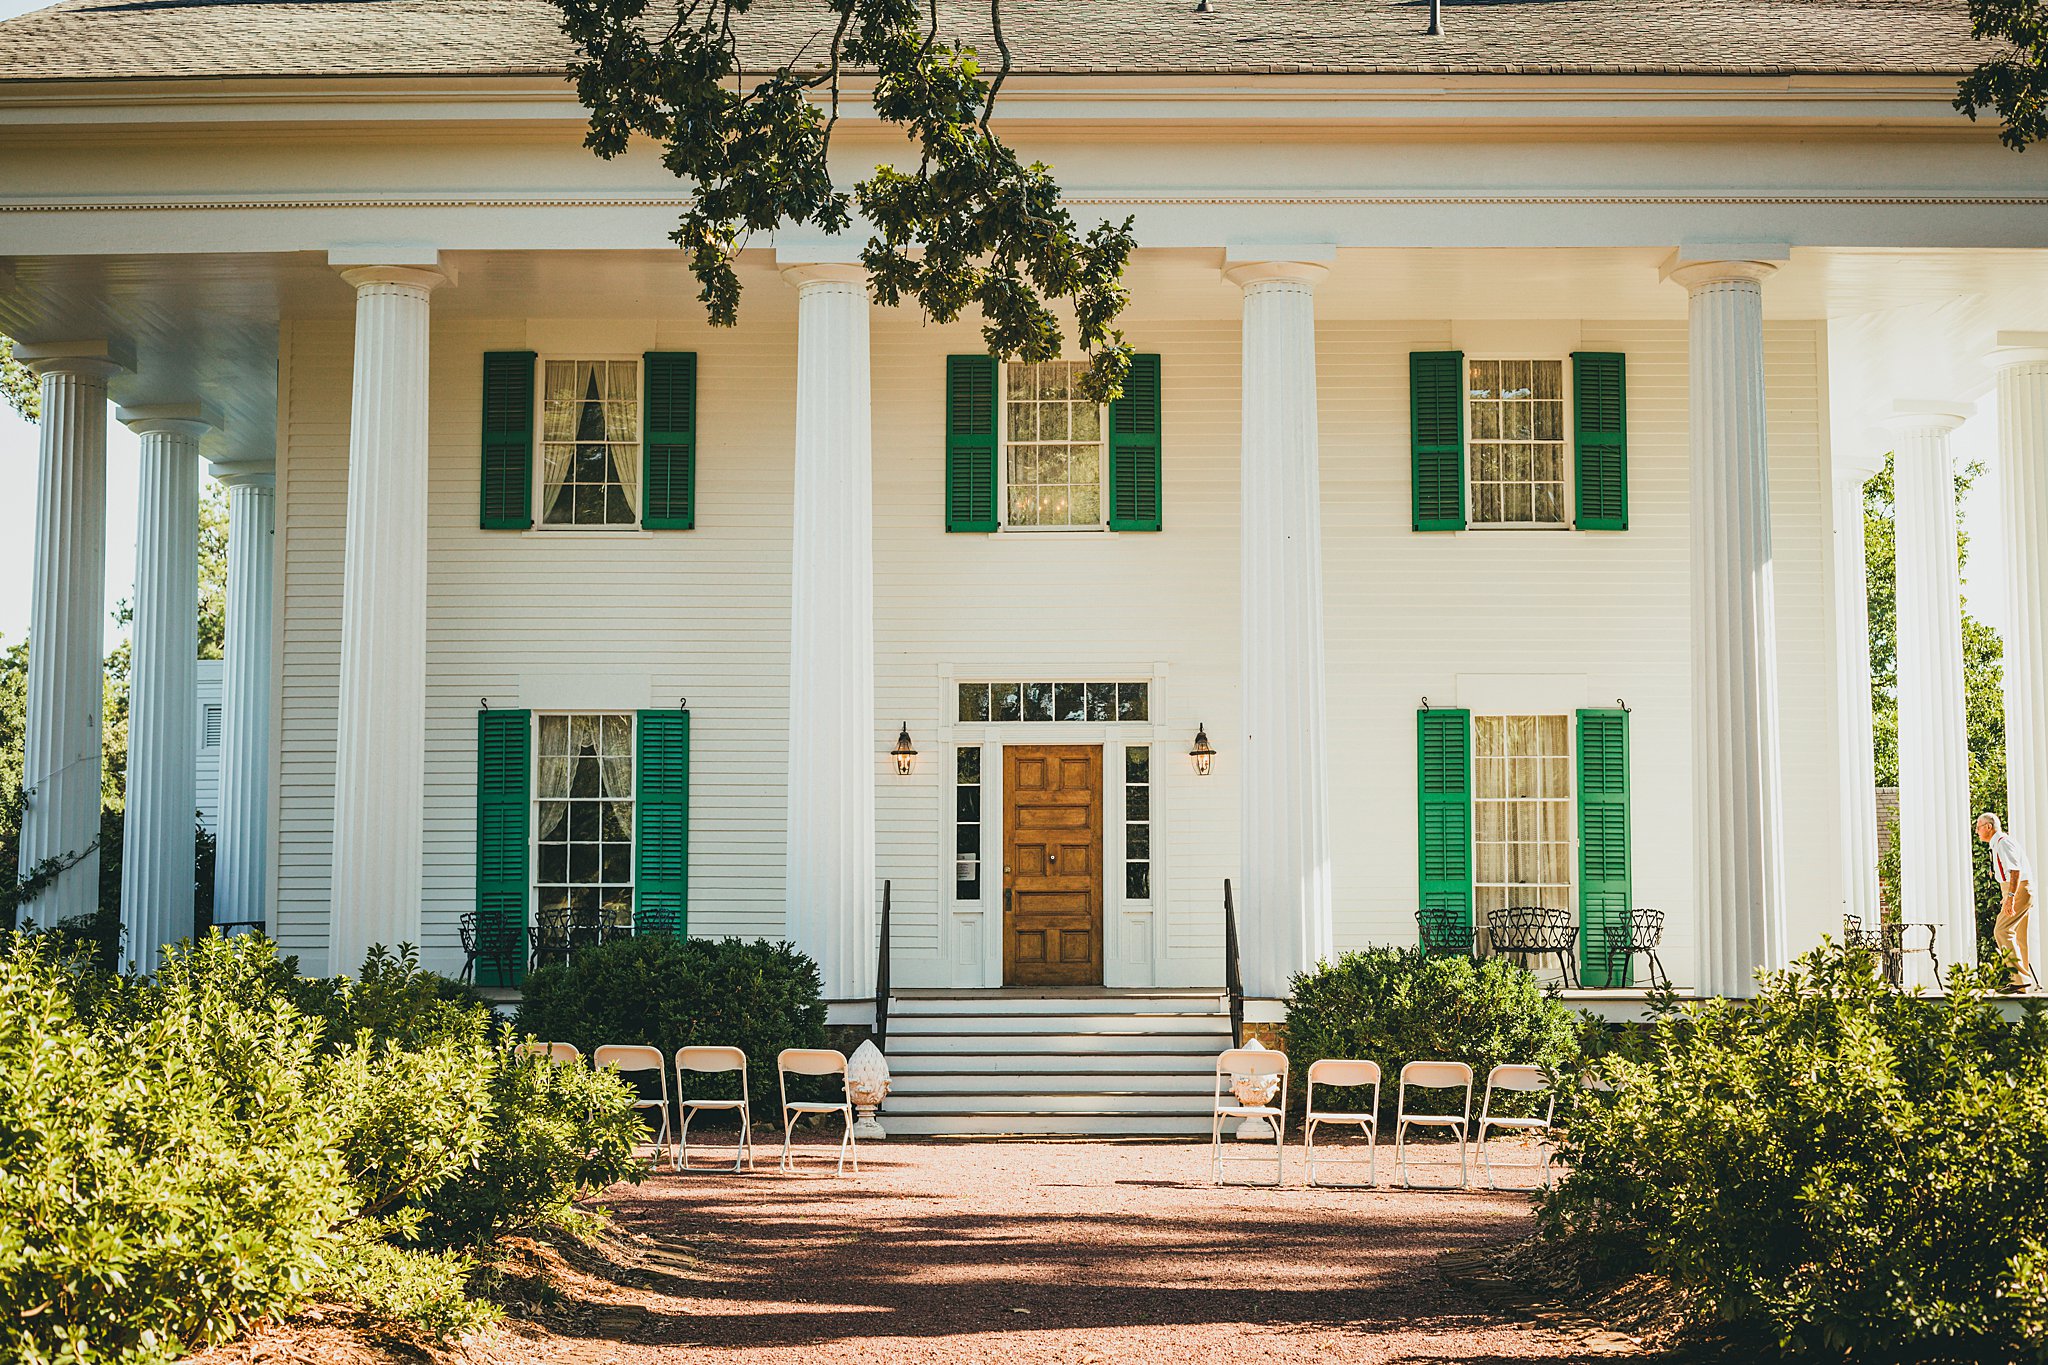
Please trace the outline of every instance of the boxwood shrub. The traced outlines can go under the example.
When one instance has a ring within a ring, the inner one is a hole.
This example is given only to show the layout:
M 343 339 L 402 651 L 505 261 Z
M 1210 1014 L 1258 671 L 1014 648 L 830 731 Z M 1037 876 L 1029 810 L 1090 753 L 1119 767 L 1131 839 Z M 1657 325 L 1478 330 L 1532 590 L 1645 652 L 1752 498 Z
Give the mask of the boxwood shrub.
M 1889 989 L 1870 953 L 1825 947 L 1801 958 L 1787 971 L 1764 978 L 1754 1001 L 1712 1000 L 1667 1011 L 1653 1024 L 1641 1057 L 1611 1056 L 1594 1064 L 1614 1088 L 1582 1097 L 1568 1113 L 1563 1154 L 1571 1172 L 1538 1206 L 1544 1237 L 1604 1257 L 1615 1270 L 1660 1269 L 1704 1315 L 1744 1341 L 1776 1342 L 1801 1358 L 1888 1361 L 2042 1361 L 2048 1354 L 2048 1016 L 2034 1006 L 2010 1020 L 1985 995 L 1998 982 L 1995 968 L 1952 972 L 1945 997 L 1908 996 Z
M 783 942 L 696 939 L 647 934 L 583 949 L 565 966 L 551 964 L 528 975 L 517 1020 L 519 1030 L 541 1040 L 572 1043 L 587 1055 L 606 1044 L 648 1044 L 672 1060 L 676 1048 L 700 1044 L 737 1046 L 747 1053 L 754 1114 L 758 1121 L 778 1121 L 776 1057 L 781 1048 L 825 1046 L 825 1012 L 817 963 Z M 737 1080 L 728 1074 L 686 1078 L 684 1097 L 731 1097 Z
M 1424 956 L 1412 949 L 1380 947 L 1347 953 L 1293 979 L 1286 1020 L 1286 1044 L 1294 1074 L 1289 1086 L 1297 1101 L 1304 1099 L 1309 1064 L 1326 1057 L 1374 1060 L 1382 1067 L 1382 1113 L 1394 1113 L 1401 1065 L 1413 1060 L 1463 1061 L 1475 1070 L 1474 1115 L 1490 1068 L 1503 1063 L 1533 1063 L 1560 1075 L 1574 1071 L 1577 1049 L 1574 1017 L 1527 969 L 1503 957 Z M 1332 1102 L 1351 1108 L 1366 1103 L 1370 1090 L 1354 1095 L 1338 1092 Z M 1412 1108 L 1427 1108 L 1445 1097 L 1424 1095 Z

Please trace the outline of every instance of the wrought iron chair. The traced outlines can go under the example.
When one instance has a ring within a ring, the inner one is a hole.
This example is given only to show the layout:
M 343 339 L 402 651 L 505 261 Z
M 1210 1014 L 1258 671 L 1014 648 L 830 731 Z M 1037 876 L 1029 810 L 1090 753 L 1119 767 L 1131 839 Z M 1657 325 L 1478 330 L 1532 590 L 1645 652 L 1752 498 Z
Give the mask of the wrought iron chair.
M 479 919 L 473 911 L 463 916 L 464 947 L 471 960 L 465 967 L 466 979 L 473 979 L 473 965 L 478 963 L 495 970 L 500 984 L 509 984 L 515 979 L 521 954 L 521 926 L 515 922 L 485 918 Z
M 472 911 L 461 913 L 458 921 L 459 933 L 465 959 L 458 978 L 465 983 L 473 983 L 478 953 L 476 914 Z
M 1887 981 L 1894 989 L 1903 989 L 1904 959 L 1909 954 L 1922 953 L 1928 956 L 1933 974 L 1939 979 L 1940 966 L 1936 950 L 1937 924 L 1922 922 L 1882 923 L 1871 929 L 1864 929 L 1860 916 L 1844 915 L 1844 941 L 1846 946 L 1871 951 L 1878 956 Z M 1920 937 L 1924 931 L 1924 944 L 1909 947 L 1908 939 Z
M 1473 932 L 1463 911 L 1443 908 L 1423 908 L 1416 912 L 1419 950 L 1424 957 L 1443 956 L 1471 956 L 1473 949 Z
M 1492 952 L 1519 957 L 1557 957 L 1565 987 L 1577 990 L 1579 983 L 1576 957 L 1577 927 L 1572 911 L 1544 907 L 1522 906 L 1491 910 L 1487 916 L 1488 934 Z
M 570 956 L 601 941 L 604 925 L 601 909 L 595 905 L 578 905 L 569 912 L 567 931 L 567 952 Z
M 567 966 L 571 950 L 570 916 L 567 909 L 540 910 L 535 918 L 530 968 L 535 969 L 554 963 Z
M 1632 911 L 1627 923 L 1610 923 L 1604 926 L 1607 980 L 1611 984 L 1623 979 L 1636 954 L 1646 956 L 1651 986 L 1669 987 L 1670 979 L 1658 955 L 1665 916 L 1661 910 L 1639 908 Z
M 632 937 L 634 932 L 631 906 L 614 906 L 606 907 L 600 925 L 600 941 L 607 943 Z

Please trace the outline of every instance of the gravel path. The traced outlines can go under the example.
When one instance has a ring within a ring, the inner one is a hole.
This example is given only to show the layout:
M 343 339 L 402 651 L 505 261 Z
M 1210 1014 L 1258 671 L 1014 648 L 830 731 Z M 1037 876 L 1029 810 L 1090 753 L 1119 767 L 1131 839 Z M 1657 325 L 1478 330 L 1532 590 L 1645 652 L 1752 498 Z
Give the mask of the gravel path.
M 1516 1239 L 1531 1227 L 1528 1199 L 1513 1193 L 1386 1189 L 1341 1191 L 1301 1188 L 1298 1148 L 1290 1148 L 1290 1186 L 1279 1190 L 1211 1187 L 1206 1145 L 1167 1143 L 918 1143 L 895 1140 L 865 1148 L 859 1177 L 774 1173 L 772 1142 L 757 1173 L 664 1173 L 608 1197 L 623 1235 L 643 1250 L 631 1288 L 603 1293 L 599 1314 L 620 1330 L 527 1343 L 527 1359 L 641 1365 L 678 1360 L 952 1362 L 1519 1361 L 1593 1359 L 1575 1338 L 1483 1308 L 1438 1276 L 1435 1254 Z

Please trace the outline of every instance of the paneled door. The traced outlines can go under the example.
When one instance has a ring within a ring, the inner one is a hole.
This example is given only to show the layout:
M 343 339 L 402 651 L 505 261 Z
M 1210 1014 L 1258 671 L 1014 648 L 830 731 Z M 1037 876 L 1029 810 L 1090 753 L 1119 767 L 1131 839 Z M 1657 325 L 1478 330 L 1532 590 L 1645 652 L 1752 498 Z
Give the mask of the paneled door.
M 1103 751 L 1101 746 L 1010 746 L 1004 748 L 1004 985 L 1009 986 L 1077 986 L 1102 984 L 1103 976 Z

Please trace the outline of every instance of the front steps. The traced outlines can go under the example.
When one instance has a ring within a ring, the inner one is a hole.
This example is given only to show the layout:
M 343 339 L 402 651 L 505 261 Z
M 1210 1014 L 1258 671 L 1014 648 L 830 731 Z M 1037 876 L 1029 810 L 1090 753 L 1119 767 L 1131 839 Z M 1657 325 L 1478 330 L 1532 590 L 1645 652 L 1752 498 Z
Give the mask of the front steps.
M 905 991 L 891 997 L 886 1053 L 894 1081 L 880 1118 L 891 1135 L 1154 1136 L 1209 1134 L 1215 1055 L 1230 1044 L 1229 1020 L 1219 991 L 1013 989 L 1000 991 Z

